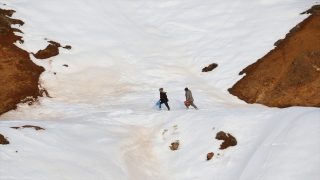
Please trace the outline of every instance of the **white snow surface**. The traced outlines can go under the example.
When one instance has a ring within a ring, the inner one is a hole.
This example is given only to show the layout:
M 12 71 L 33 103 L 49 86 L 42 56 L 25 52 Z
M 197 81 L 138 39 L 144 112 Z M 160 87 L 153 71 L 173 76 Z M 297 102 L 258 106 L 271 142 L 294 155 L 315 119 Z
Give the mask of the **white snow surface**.
M 240 79 L 239 72 L 274 48 L 273 43 L 284 36 L 289 30 L 309 15 L 298 15 L 319 2 L 314 0 L 259 0 L 237 1 L 211 0 L 156 0 L 121 0 L 117 1 L 105 0 L 1 0 L 0 8 L 16 10 L 13 18 L 24 20 L 25 24 L 20 27 L 25 44 L 15 43 L 21 48 L 34 53 L 46 47 L 49 39 L 72 47 L 71 51 L 61 48 L 58 56 L 43 60 L 39 60 L 30 55 L 33 61 L 47 70 L 40 77 L 40 84 L 47 89 L 52 98 L 43 97 L 34 105 L 19 104 L 17 109 L 0 116 L 0 133 L 9 139 L 10 145 L 0 145 L 0 180 L 15 179 L 19 180 L 96 179 L 156 179 L 245 180 L 315 180 L 320 178 L 320 108 L 293 107 L 284 109 L 270 108 L 256 104 L 250 105 L 229 94 L 227 89 Z M 214 138 L 219 131 L 229 133 L 237 139 L 237 145 L 223 150 L 218 149 L 222 141 Z M 168 95 L 171 111 L 167 111 L 165 105 L 160 112 L 154 104 L 160 99 L 158 90 L 162 86 Z M 184 108 L 184 87 L 191 88 L 198 110 Z M 9 127 L 34 124 L 46 130 L 24 129 L 14 129 Z M 200 69 L 212 63 L 217 63 L 218 67 L 210 73 L 202 73 Z M 168 146 L 178 139 L 180 144 L 178 150 L 172 152 Z M 207 162 L 206 154 L 214 151 L 214 158 Z

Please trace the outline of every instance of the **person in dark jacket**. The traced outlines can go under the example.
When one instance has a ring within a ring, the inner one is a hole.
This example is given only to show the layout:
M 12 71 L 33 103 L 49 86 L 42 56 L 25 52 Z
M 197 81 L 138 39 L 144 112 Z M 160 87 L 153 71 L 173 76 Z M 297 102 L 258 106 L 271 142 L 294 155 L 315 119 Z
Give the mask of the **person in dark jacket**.
M 187 88 L 185 88 L 185 93 L 186 101 L 189 101 L 190 105 L 194 107 L 197 111 L 198 110 L 197 106 L 193 103 L 194 99 L 193 100 L 192 92 Z M 185 107 L 190 108 L 188 106 Z
M 161 104 L 163 104 L 164 103 L 170 112 L 170 106 L 169 108 L 168 101 L 169 101 L 167 97 L 166 92 L 163 91 L 163 88 L 161 88 L 159 89 L 160 93 L 160 98 L 159 102 L 160 102 L 159 108 L 161 111 Z

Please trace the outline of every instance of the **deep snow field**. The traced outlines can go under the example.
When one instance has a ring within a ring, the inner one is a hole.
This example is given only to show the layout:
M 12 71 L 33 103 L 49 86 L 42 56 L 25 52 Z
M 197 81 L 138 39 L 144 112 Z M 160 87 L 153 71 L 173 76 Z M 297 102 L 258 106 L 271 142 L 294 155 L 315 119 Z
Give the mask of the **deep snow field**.
M 320 108 L 294 107 L 283 109 L 267 107 L 255 104 L 248 104 L 229 94 L 227 89 L 240 79 L 239 72 L 274 48 L 273 43 L 284 36 L 289 30 L 309 15 L 298 15 L 319 2 L 314 0 L 254 0 L 244 1 L 198 0 L 157 1 L 141 0 L 130 1 L 94 0 L 2 0 L 0 8 L 17 10 L 13 17 L 24 21 L 25 25 L 20 27 L 25 44 L 16 44 L 21 48 L 34 53 L 48 45 L 46 39 L 73 46 L 71 50 L 61 49 L 58 56 L 44 60 L 38 60 L 31 55 L 32 60 L 47 69 L 40 77 L 41 85 L 46 88 L 53 98 L 43 97 L 33 106 L 19 104 L 18 109 L 0 116 L 0 132 L 9 139 L 10 145 L 0 145 L 0 179 L 60 180 L 71 179 L 80 180 L 97 179 L 101 180 L 130 179 L 140 180 L 151 179 L 185 180 L 189 179 L 232 180 L 308 180 L 320 179 Z M 218 149 L 222 141 L 214 138 L 219 131 L 229 133 L 237 139 L 238 145 L 222 150 Z M 162 86 L 168 95 L 171 111 L 167 111 L 164 106 L 160 112 L 155 104 L 159 99 L 159 90 Z M 199 110 L 184 108 L 184 87 L 191 89 Z M 46 129 L 37 131 L 33 129 L 12 129 L 11 126 L 35 125 Z M 217 63 L 218 67 L 211 72 L 202 73 L 200 69 L 212 63 Z M 170 151 L 169 145 L 177 139 L 180 143 L 179 150 Z M 214 152 L 214 157 L 209 161 L 205 160 L 208 152 Z

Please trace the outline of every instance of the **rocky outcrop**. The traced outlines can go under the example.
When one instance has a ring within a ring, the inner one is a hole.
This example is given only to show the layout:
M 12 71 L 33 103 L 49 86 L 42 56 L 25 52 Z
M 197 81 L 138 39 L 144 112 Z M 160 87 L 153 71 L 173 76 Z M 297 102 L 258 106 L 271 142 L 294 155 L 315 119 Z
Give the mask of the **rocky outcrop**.
M 237 145 L 237 141 L 235 137 L 228 133 L 226 133 L 222 131 L 221 131 L 217 133 L 216 138 L 216 139 L 225 141 L 221 144 L 219 149 L 225 149 L 231 146 L 235 146 Z
M 44 71 L 44 68 L 38 66 L 32 62 L 29 56 L 29 53 L 19 48 L 13 44 L 17 41 L 23 43 L 22 37 L 14 34 L 14 32 L 18 32 L 22 33 L 19 29 L 11 28 L 11 24 L 18 24 L 23 26 L 24 22 L 20 20 L 10 18 L 15 11 L 9 10 L 0 9 L 0 85 L 0 115 L 8 111 L 16 108 L 16 104 L 25 101 L 34 101 L 40 95 L 39 93 L 38 82 L 40 74 Z
M 50 43 L 45 49 L 41 50 L 40 50 L 35 54 L 33 54 L 35 58 L 40 59 L 46 59 L 51 57 L 56 56 L 59 54 L 59 47 L 62 47 L 61 44 L 53 41 L 47 41 Z M 62 48 L 64 48 L 70 50 L 72 47 L 69 45 L 66 46 Z
M 5 145 L 10 144 L 8 140 L 1 134 L 0 135 L 0 144 Z
M 247 102 L 248 103 L 258 103 L 266 105 L 270 107 L 278 107 L 303 106 L 320 107 L 320 24 L 319 5 L 318 5 L 303 13 L 314 13 L 297 25 L 287 34 L 285 38 L 276 42 L 276 48 L 272 50 L 266 55 L 253 64 L 241 71 L 240 74 L 247 74 L 231 88 L 229 90 L 230 93 Z
M 178 140 L 175 142 L 171 143 L 171 146 L 169 146 L 172 151 L 174 151 L 178 149 L 179 145 L 179 140 Z
M 207 72 L 211 71 L 217 67 L 219 65 L 215 63 L 213 63 L 208 66 L 203 68 L 202 71 L 203 72 Z
M 215 153 L 211 152 L 207 154 L 207 161 L 211 160 L 214 155 L 214 154 Z

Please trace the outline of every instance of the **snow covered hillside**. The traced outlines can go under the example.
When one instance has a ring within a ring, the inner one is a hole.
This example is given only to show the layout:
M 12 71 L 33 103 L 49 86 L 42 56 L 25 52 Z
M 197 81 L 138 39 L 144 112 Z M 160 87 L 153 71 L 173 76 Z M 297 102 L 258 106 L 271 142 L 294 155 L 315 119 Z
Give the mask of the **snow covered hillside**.
M 0 7 L 17 11 L 12 18 L 24 20 L 25 24 L 21 27 L 24 44 L 15 43 L 19 47 L 33 53 L 46 47 L 49 40 L 72 46 L 71 50 L 61 49 L 59 55 L 45 60 L 39 60 L 30 55 L 32 60 L 46 69 L 40 79 L 41 86 L 47 89 L 52 98 L 43 97 L 34 105 L 20 104 L 17 110 L 9 112 L 0 116 L 0 131 L 11 144 L 0 146 L 0 179 L 148 179 L 211 179 L 218 180 L 251 179 L 280 180 L 320 179 L 320 108 L 293 107 L 285 109 L 271 108 L 260 105 L 249 105 L 228 93 L 227 89 L 240 79 L 239 72 L 271 50 L 275 41 L 281 38 L 294 26 L 309 15 L 298 15 L 318 2 L 314 0 L 269 1 L 265 0 L 237 1 L 208 0 L 190 1 L 151 1 L 63 0 L 13 0 L 3 0 Z M 237 145 L 223 150 L 219 149 L 222 141 L 214 138 L 219 131 L 229 133 L 237 139 Z M 167 111 L 164 106 L 161 111 L 154 105 L 159 99 L 159 87 L 164 88 L 168 95 L 171 111 Z M 191 89 L 199 110 L 184 108 L 184 87 Z M 200 69 L 212 63 L 217 63 L 218 67 L 211 72 L 202 73 Z M 25 125 L 40 126 L 46 130 L 37 130 L 30 128 L 11 128 Z M 169 146 L 178 139 L 179 149 L 171 152 Z M 213 158 L 207 162 L 206 155 L 210 152 L 214 152 Z

